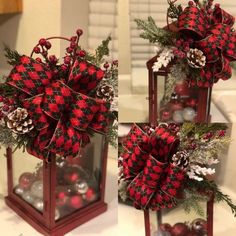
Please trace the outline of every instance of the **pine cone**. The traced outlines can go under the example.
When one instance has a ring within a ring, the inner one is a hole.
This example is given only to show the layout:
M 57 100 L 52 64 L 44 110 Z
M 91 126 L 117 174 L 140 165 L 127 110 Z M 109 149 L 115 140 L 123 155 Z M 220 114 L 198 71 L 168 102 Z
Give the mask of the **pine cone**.
M 100 86 L 97 91 L 97 97 L 100 98 L 105 99 L 105 100 L 110 102 L 111 101 L 113 100 L 114 96 L 114 90 L 112 86 L 107 84 L 104 84 Z
M 196 48 L 194 49 L 190 49 L 187 54 L 187 60 L 189 65 L 194 68 L 201 68 L 205 66 L 206 62 L 206 58 L 201 50 L 200 50 Z
M 30 132 L 34 127 L 32 120 L 32 119 L 29 118 L 27 110 L 23 108 L 18 108 L 12 112 L 8 114 L 7 119 L 7 127 L 13 131 L 15 133 L 20 134 L 24 134 Z
M 189 163 L 189 153 L 187 151 L 183 150 L 184 151 L 179 151 L 172 156 L 172 161 L 171 161 L 173 165 L 177 166 L 183 169 L 186 169 Z

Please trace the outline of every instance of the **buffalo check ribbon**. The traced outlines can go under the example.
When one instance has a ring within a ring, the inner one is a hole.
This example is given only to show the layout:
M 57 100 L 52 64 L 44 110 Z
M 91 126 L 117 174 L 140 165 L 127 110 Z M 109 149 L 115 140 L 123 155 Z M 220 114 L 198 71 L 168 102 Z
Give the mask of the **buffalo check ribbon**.
M 66 157 L 70 156 L 75 157 L 78 153 L 81 147 L 81 143 L 85 144 L 89 142 L 89 137 L 86 131 L 89 127 L 96 132 L 106 132 L 108 121 L 108 111 L 111 105 L 104 100 L 92 98 L 86 95 L 93 89 L 94 89 L 103 77 L 103 71 L 95 66 L 85 61 L 76 60 L 72 67 L 68 80 L 63 80 L 55 77 L 50 69 L 46 65 L 26 56 L 20 57 L 20 63 L 13 68 L 8 78 L 7 83 L 17 89 L 19 93 L 24 94 L 27 98 L 21 101 L 24 108 L 26 108 L 33 121 L 35 127 L 38 131 L 38 134 L 27 148 L 28 152 L 42 159 L 48 158 L 50 154 L 57 154 Z
M 176 201 L 175 201 L 178 191 L 182 188 L 185 177 L 185 171 L 174 165 L 169 162 L 172 155 L 176 152 L 179 145 L 179 140 L 175 134 L 165 125 L 159 125 L 149 137 L 140 127 L 134 124 L 129 133 L 124 139 L 123 142 L 124 151 L 121 155 L 123 158 L 123 173 L 126 180 L 130 182 L 127 189 L 128 196 L 133 202 L 134 206 L 138 209 L 146 209 L 159 210 L 163 208 L 171 208 L 176 205 Z
M 232 73 L 231 69 L 230 62 L 236 60 L 236 34 L 232 29 L 235 19 L 233 16 L 223 10 L 218 6 L 216 6 L 210 18 L 205 11 L 192 4 L 186 7 L 178 19 L 178 25 L 179 31 L 183 33 L 188 37 L 192 38 L 197 39 L 194 46 L 202 51 L 206 57 L 206 65 L 201 69 L 200 74 L 201 79 L 198 81 L 191 80 L 191 85 L 196 85 L 196 84 L 200 87 L 210 87 L 220 79 L 226 80 L 230 78 Z

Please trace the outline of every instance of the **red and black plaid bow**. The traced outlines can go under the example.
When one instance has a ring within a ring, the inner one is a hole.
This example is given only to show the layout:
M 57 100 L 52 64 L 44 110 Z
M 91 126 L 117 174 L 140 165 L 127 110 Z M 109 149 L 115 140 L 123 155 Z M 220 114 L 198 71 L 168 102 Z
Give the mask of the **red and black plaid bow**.
M 159 210 L 163 208 L 172 208 L 176 203 L 175 199 L 177 195 L 178 190 L 181 189 L 185 176 L 185 171 L 174 165 L 169 162 L 171 156 L 175 153 L 179 143 L 179 141 L 175 134 L 172 133 L 167 126 L 158 126 L 150 137 L 140 129 L 137 125 L 133 125 L 129 133 L 123 142 L 124 152 L 121 154 L 123 158 L 123 173 L 126 180 L 131 182 L 130 183 L 127 189 L 127 193 L 129 197 L 133 202 L 135 207 L 139 209 L 146 209 Z
M 236 35 L 234 31 L 233 33 L 232 27 L 235 21 L 234 17 L 223 10 L 218 6 L 216 6 L 210 19 L 204 9 L 200 9 L 194 5 L 190 4 L 182 13 L 179 17 L 178 22 L 178 27 L 180 31 L 185 33 L 184 34 L 199 40 L 195 42 L 195 47 L 199 49 L 203 52 L 206 57 L 206 66 L 202 68 L 200 73 L 201 79 L 197 82 L 193 80 L 191 82 L 193 85 L 197 83 L 198 86 L 203 87 L 207 87 L 211 86 L 220 79 L 226 80 L 231 77 L 231 70 L 230 61 L 236 60 Z
M 27 95 L 27 99 L 23 100 L 22 104 L 27 110 L 32 119 L 35 126 L 39 133 L 28 148 L 28 152 L 42 159 L 47 158 L 49 154 L 57 154 L 65 157 L 70 156 L 76 156 L 79 151 L 81 143 L 89 142 L 89 138 L 86 130 L 88 127 L 98 132 L 105 132 L 107 126 L 108 118 L 107 114 L 109 109 L 110 104 L 100 99 L 96 99 L 86 96 L 90 91 L 95 88 L 104 75 L 102 70 L 87 62 L 76 60 L 72 68 L 68 79 L 54 78 L 51 70 L 44 64 L 38 62 L 31 58 L 23 55 L 20 60 L 21 63 L 15 66 L 8 77 L 8 84 L 15 87 L 21 93 Z

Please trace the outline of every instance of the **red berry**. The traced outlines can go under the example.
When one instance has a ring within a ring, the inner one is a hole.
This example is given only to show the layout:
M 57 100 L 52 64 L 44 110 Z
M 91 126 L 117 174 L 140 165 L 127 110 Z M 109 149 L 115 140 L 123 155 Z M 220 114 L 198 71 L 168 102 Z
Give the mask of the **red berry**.
M 69 39 L 73 42 L 76 42 L 77 38 L 77 36 L 73 36 Z
M 65 56 L 67 57 L 64 57 L 64 63 L 66 64 L 70 64 L 71 58 L 69 56 Z
M 4 99 L 3 96 L 0 96 L 0 101 L 1 103 Z
M 37 45 L 35 48 L 34 46 L 34 52 L 38 54 L 39 52 L 40 54 L 40 49 Z
M 76 43 L 75 42 L 71 42 L 70 45 L 70 46 L 73 50 L 76 46 Z
M 113 65 L 118 66 L 118 60 L 114 60 L 112 63 Z
M 71 47 L 67 47 L 66 50 L 68 54 L 69 52 L 69 54 L 73 52 L 73 49 Z
M 35 60 L 40 63 L 42 63 L 42 62 L 41 58 L 37 57 Z
M 76 32 L 79 38 L 83 33 L 83 30 L 82 29 L 78 29 Z
M 42 54 L 44 57 L 47 57 L 48 53 L 47 51 L 43 51 Z
M 190 6 L 192 6 L 194 4 L 193 1 L 189 1 L 188 4 Z
M 47 48 L 45 49 L 50 49 L 52 45 L 51 44 L 49 41 L 46 41 L 45 47 Z
M 68 67 L 69 66 L 63 65 L 61 67 L 62 72 L 63 71 L 67 71 Z
M 41 46 L 45 46 L 47 42 L 45 38 L 41 38 L 39 41 L 39 43 Z
M 84 50 L 79 50 L 81 51 L 78 51 L 77 55 L 81 57 L 85 57 L 86 53 Z
M 9 110 L 9 106 L 8 105 L 4 105 L 2 108 L 2 110 L 6 112 L 7 111 Z
M 109 63 L 107 62 L 103 65 L 105 69 L 108 69 L 109 67 Z
M 55 55 L 50 55 L 49 57 L 49 61 L 54 64 L 56 64 L 58 60 L 57 59 Z

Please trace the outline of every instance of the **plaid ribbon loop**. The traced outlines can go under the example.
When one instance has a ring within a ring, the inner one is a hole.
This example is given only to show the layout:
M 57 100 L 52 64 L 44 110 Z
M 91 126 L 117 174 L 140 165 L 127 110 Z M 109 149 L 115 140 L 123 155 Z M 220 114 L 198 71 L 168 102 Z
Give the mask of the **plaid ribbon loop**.
M 153 134 L 149 136 L 136 125 L 133 125 L 129 133 L 123 141 L 124 151 L 122 154 L 123 160 L 123 171 L 125 179 L 130 182 L 130 183 L 127 189 L 127 193 L 129 197 L 133 202 L 134 206 L 138 209 L 146 209 L 159 210 L 163 208 L 170 208 L 175 206 L 175 198 L 179 189 L 181 188 L 184 180 L 185 174 L 184 170 L 183 170 L 178 167 L 173 165 L 169 162 L 172 155 L 177 150 L 179 143 L 178 137 L 170 131 L 167 126 L 163 125 L 158 126 Z
M 178 25 L 179 31 L 183 32 L 184 30 L 186 36 L 196 39 L 195 43 L 195 47 L 199 49 L 203 52 L 206 57 L 206 66 L 202 68 L 200 72 L 201 80 L 196 84 L 200 87 L 209 87 L 216 83 L 219 79 L 226 80 L 230 78 L 232 74 L 230 62 L 236 60 L 236 35 L 232 28 L 235 20 L 233 16 L 223 10 L 218 6 L 214 9 L 211 19 L 209 19 L 205 12 L 194 5 L 187 6 L 179 17 L 178 21 Z M 196 81 L 191 81 L 193 85 Z
M 81 143 L 85 144 L 90 141 L 85 129 L 90 128 L 98 132 L 105 132 L 107 127 L 108 119 L 107 115 L 110 104 L 100 99 L 95 99 L 86 95 L 94 88 L 95 88 L 103 76 L 103 71 L 88 63 L 76 61 L 73 66 L 69 78 L 69 86 L 62 80 L 53 78 L 52 73 L 46 65 L 42 64 L 27 56 L 22 56 L 20 64 L 15 66 L 8 77 L 8 84 L 16 88 L 28 97 L 22 101 L 23 108 L 26 108 L 36 128 L 39 132 L 36 138 L 28 148 L 28 152 L 42 159 L 46 158 L 51 154 L 56 154 L 64 156 L 75 156 L 79 153 Z M 73 84 L 77 84 L 74 91 Z

